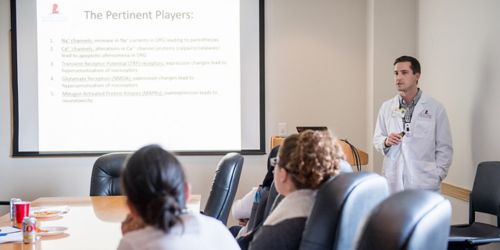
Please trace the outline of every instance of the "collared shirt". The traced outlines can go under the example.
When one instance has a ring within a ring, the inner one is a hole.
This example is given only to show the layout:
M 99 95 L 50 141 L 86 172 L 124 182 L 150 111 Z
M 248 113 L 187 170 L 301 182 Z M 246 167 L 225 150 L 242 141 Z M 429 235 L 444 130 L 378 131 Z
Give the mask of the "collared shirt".
M 400 108 L 405 110 L 404 115 L 402 118 L 403 120 L 403 124 L 410 123 L 412 118 L 412 114 L 414 109 L 422 94 L 422 92 L 419 88 L 416 95 L 413 99 L 411 103 L 406 103 L 404 99 L 400 95 L 399 98 Z

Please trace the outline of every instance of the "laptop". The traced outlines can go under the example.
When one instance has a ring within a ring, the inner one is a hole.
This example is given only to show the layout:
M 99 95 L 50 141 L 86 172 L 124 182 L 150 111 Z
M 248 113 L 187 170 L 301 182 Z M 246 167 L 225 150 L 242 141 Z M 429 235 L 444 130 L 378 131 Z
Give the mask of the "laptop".
M 298 132 L 299 133 L 300 133 L 307 130 L 320 131 L 325 131 L 329 129 L 325 126 L 297 126 L 296 128 Z

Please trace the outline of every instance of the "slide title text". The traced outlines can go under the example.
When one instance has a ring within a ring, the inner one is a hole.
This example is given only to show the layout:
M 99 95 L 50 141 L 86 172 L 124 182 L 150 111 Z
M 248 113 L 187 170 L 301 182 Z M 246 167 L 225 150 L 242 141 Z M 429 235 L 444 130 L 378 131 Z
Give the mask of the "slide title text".
M 92 20 L 169 20 L 173 21 L 182 20 L 189 20 L 194 19 L 194 12 L 180 12 L 174 11 L 174 12 L 163 10 L 147 11 L 143 12 L 127 11 L 119 11 L 119 12 L 107 10 L 108 11 L 100 11 L 84 10 L 83 12 L 86 20 Z

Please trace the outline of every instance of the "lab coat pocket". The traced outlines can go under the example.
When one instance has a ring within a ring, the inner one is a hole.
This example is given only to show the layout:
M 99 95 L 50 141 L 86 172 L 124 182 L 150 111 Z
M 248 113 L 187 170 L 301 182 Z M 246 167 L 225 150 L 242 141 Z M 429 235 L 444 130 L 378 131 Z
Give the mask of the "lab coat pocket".
M 413 176 L 410 177 L 413 183 L 413 187 L 418 189 L 435 190 L 439 190 L 440 186 L 440 179 L 438 170 L 435 162 L 421 161 L 415 160 L 413 165 L 411 169 L 412 169 Z
M 391 159 L 392 161 L 396 161 L 401 155 L 401 144 L 397 144 L 399 145 L 394 145 L 390 147 L 389 151 L 387 152 L 386 157 Z
M 415 137 L 419 137 L 430 138 L 428 137 L 434 138 L 435 130 L 435 123 L 433 120 L 421 118 L 416 120 L 415 121 L 414 127 L 412 133 Z

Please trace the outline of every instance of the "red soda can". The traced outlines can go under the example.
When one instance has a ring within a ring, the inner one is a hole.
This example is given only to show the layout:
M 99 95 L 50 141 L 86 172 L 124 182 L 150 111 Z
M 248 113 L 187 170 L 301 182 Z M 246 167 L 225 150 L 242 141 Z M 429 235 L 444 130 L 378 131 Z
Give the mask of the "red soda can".
M 35 243 L 36 241 L 36 219 L 33 217 L 25 217 L 23 220 L 22 226 L 23 238 L 23 243 L 30 244 Z

